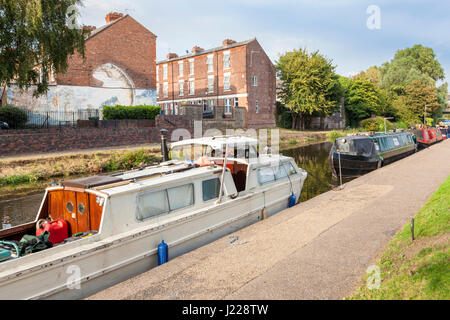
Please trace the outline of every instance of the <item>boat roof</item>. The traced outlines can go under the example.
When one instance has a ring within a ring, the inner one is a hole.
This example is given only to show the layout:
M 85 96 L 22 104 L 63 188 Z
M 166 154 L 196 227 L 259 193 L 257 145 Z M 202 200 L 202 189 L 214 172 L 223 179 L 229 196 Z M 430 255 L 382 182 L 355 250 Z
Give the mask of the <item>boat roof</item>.
M 229 146 L 238 145 L 258 145 L 258 140 L 253 138 L 242 136 L 218 136 L 216 137 L 206 137 L 195 139 L 184 140 L 179 142 L 173 143 L 171 145 L 172 148 L 185 146 L 192 145 L 206 145 L 210 146 L 214 149 L 219 149 L 226 145 L 231 145 Z
M 337 138 L 337 140 L 347 139 L 351 139 L 355 140 L 360 139 L 371 139 L 383 137 L 397 136 L 401 134 L 412 134 L 408 131 L 399 131 L 395 132 L 387 132 L 389 133 L 379 132 L 372 135 L 368 134 L 349 135 L 344 137 Z

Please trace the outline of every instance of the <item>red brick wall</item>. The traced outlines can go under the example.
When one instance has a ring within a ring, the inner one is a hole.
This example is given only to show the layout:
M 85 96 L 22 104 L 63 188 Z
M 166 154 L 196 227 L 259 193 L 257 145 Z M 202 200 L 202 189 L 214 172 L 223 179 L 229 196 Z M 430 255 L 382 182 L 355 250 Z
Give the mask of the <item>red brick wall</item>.
M 77 53 L 70 57 L 68 70 L 66 74 L 60 74 L 56 76 L 57 81 L 59 85 L 90 86 L 102 86 L 92 76 L 95 69 L 100 66 L 107 63 L 111 63 L 123 69 L 131 78 L 137 88 L 146 89 L 156 89 L 156 36 L 140 24 L 130 16 L 126 16 L 115 23 L 89 38 L 86 43 L 85 60 Z
M 266 54 L 263 49 L 257 41 L 254 41 L 247 45 L 247 60 L 248 70 L 247 74 L 248 92 L 248 126 L 251 128 L 267 128 L 276 126 L 275 116 L 276 100 L 276 71 L 274 66 L 270 59 Z M 253 86 L 253 76 L 257 76 L 257 86 Z M 258 101 L 259 107 L 259 113 L 256 115 L 256 101 Z

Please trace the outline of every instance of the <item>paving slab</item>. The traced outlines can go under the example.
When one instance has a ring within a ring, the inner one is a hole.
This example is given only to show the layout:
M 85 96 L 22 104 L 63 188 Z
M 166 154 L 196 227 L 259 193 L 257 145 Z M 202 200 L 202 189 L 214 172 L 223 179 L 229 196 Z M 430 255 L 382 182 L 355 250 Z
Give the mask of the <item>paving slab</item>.
M 228 236 L 177 258 L 164 265 L 96 294 L 88 299 L 114 299 L 157 300 L 172 299 L 195 300 L 226 299 L 255 300 L 268 299 L 273 300 L 286 299 L 291 300 L 342 299 L 351 294 L 365 273 L 392 238 L 406 223 L 411 220 L 450 174 L 450 151 L 450 141 L 445 141 L 428 149 L 348 183 L 343 191 L 331 191 L 244 229 L 233 234 L 246 244 L 238 246 L 230 246 Z

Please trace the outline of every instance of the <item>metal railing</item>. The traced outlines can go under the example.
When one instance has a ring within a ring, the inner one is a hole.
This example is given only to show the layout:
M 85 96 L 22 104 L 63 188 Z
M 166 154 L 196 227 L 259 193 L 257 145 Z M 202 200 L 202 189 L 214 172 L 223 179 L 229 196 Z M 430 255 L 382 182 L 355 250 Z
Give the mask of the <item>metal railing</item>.
M 78 120 L 87 120 L 100 119 L 100 111 L 97 109 L 86 109 L 84 110 L 72 111 L 68 112 L 62 111 L 49 111 L 43 112 L 37 111 L 24 110 L 28 117 L 27 127 L 44 128 L 48 128 L 58 126 L 76 126 Z

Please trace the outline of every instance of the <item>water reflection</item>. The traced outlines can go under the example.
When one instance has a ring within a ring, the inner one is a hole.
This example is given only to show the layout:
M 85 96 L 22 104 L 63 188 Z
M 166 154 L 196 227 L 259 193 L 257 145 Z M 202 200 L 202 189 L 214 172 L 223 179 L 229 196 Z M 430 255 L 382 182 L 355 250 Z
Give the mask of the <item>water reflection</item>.
M 336 187 L 339 185 L 339 181 L 333 177 L 330 165 L 328 159 L 332 146 L 332 142 L 327 142 L 325 143 L 317 144 L 284 151 L 282 153 L 286 156 L 293 157 L 296 161 L 299 167 L 307 171 L 309 175 L 304 185 L 301 197 L 302 202 L 311 199 Z M 347 182 L 352 179 L 345 179 L 344 182 Z
M 18 198 L 0 200 L 0 229 L 2 229 L 2 223 L 11 224 L 12 227 L 33 221 L 34 221 L 39 210 L 44 194 L 44 192 L 34 194 L 25 196 Z

